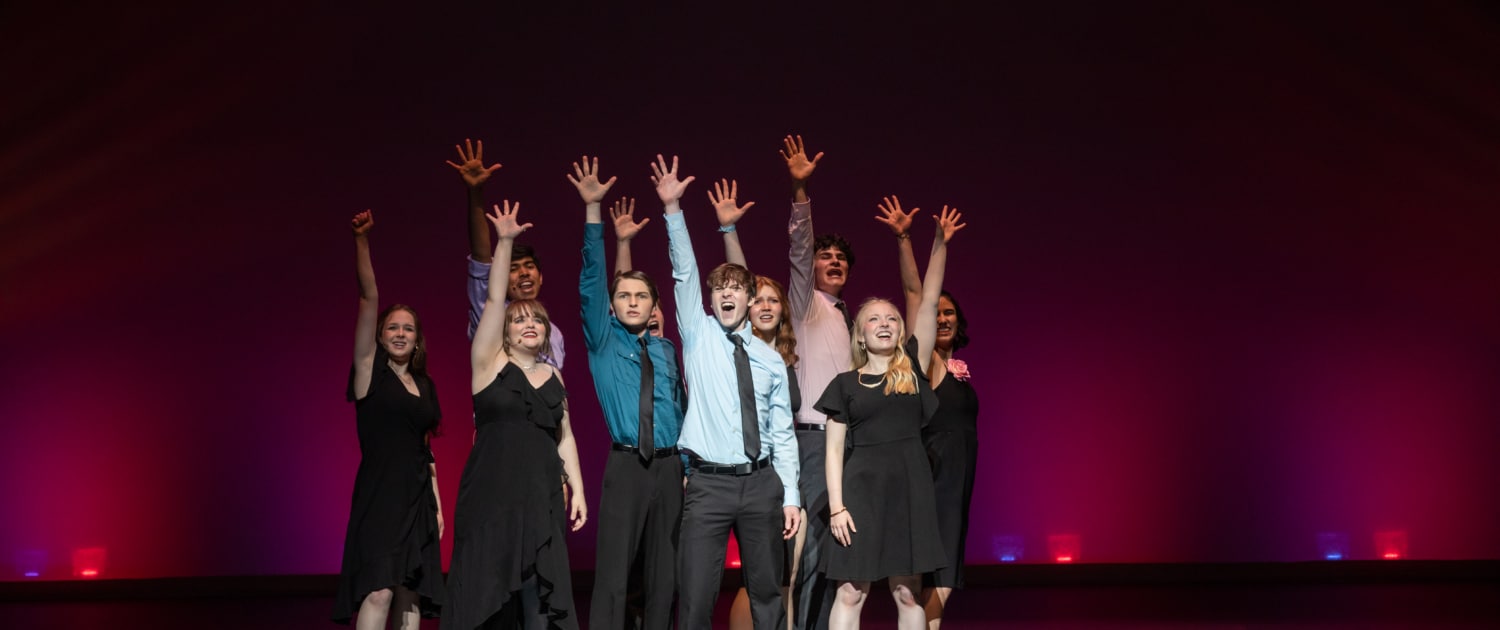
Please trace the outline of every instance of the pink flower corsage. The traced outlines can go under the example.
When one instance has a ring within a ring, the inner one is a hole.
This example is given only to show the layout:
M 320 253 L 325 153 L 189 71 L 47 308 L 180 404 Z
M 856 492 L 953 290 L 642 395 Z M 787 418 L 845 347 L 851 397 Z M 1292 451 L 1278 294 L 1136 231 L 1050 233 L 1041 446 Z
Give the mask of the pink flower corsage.
M 971 377 L 966 363 L 962 360 L 950 358 L 946 361 L 948 372 L 961 381 L 966 381 Z

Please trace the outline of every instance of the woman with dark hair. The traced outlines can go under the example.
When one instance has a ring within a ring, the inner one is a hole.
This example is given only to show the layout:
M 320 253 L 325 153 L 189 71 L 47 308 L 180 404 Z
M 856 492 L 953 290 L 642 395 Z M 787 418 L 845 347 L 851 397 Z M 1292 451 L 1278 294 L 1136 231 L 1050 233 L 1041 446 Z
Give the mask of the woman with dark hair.
M 977 462 L 977 419 L 979 408 L 976 391 L 969 381 L 969 372 L 965 362 L 953 357 L 954 352 L 968 345 L 967 322 L 959 304 L 948 291 L 943 291 L 938 304 L 937 321 L 937 339 L 927 377 L 939 400 L 938 411 L 923 429 L 923 439 L 932 469 L 939 519 L 939 530 L 948 558 L 948 565 L 931 575 L 930 587 L 924 594 L 930 630 L 939 629 L 942 615 L 952 591 L 964 586 L 963 571 L 966 537 Z
M 374 220 L 367 210 L 350 221 L 356 245 L 359 304 L 353 362 L 346 397 L 355 404 L 361 459 L 356 477 L 333 616 L 334 621 L 346 624 L 356 617 L 358 629 L 385 628 L 392 609 L 399 615 L 401 629 L 417 629 L 421 617 L 436 617 L 445 599 L 441 573 L 440 546 L 443 524 L 435 467 L 428 441 L 437 434 L 441 414 L 434 387 L 425 370 L 425 343 L 419 319 L 412 307 L 396 304 L 378 313 L 378 293 L 367 239 Z
M 977 458 L 977 430 L 978 401 L 965 362 L 953 358 L 953 352 L 968 345 L 967 322 L 954 296 L 945 290 L 940 292 L 936 310 L 936 338 L 926 376 L 939 401 L 937 412 L 923 428 L 922 437 L 932 471 L 938 514 L 938 529 L 947 558 L 946 566 L 925 577 L 923 596 L 930 630 L 939 629 L 943 612 L 953 589 L 963 587 L 963 566 L 968 518 L 974 483 Z M 879 220 L 889 226 L 901 241 L 899 260 L 908 313 L 918 310 L 924 291 L 907 235 L 912 217 L 917 211 L 901 212 L 898 198 L 891 197 L 878 207 L 883 215 Z
M 829 546 L 822 564 L 828 579 L 838 584 L 828 626 L 836 630 L 857 629 L 861 610 L 873 582 L 886 578 L 898 612 L 897 627 L 906 630 L 926 628 L 926 617 L 919 597 L 923 576 L 947 564 L 941 543 L 931 533 L 937 529 L 937 510 L 929 466 L 921 440 L 921 429 L 937 410 L 937 400 L 926 377 L 936 337 L 936 316 L 949 240 L 963 226 L 960 213 L 945 207 L 939 218 L 922 294 L 910 318 L 911 330 L 893 303 L 875 298 L 864 303 L 855 318 L 851 339 L 851 371 L 837 375 L 814 406 L 828 415 L 825 469 L 830 503 L 830 534 L 838 544 Z M 899 247 L 909 249 L 909 238 L 904 231 L 898 233 Z
M 565 538 L 570 518 L 572 532 L 580 529 L 588 517 L 579 462 L 560 372 L 541 358 L 548 355 L 551 324 L 541 303 L 521 298 L 503 306 L 509 278 L 497 274 L 491 278 L 485 306 L 472 341 L 471 359 L 476 438 L 461 479 L 455 515 L 455 544 L 449 577 L 451 601 L 440 626 L 445 629 L 502 628 L 578 628 Z M 517 208 L 508 202 L 489 216 L 497 232 L 493 261 L 498 268 L 508 268 L 514 239 L 531 226 L 517 223 Z M 571 497 L 564 497 L 563 484 L 567 485 Z

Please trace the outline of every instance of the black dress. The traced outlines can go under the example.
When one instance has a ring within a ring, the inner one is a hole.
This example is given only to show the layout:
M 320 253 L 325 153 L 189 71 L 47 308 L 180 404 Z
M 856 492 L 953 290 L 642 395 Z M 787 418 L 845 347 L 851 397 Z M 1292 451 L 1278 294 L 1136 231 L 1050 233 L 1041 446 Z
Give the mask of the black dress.
M 925 574 L 947 564 L 939 534 L 931 472 L 921 440 L 921 427 L 937 408 L 937 399 L 924 378 L 917 378 L 918 393 L 909 395 L 885 395 L 884 380 L 874 387 L 866 387 L 856 370 L 837 375 L 814 407 L 830 416 L 828 420 L 848 424 L 843 475 L 843 499 L 856 527 L 851 546 L 843 547 L 829 533 L 824 542 L 823 568 L 829 579 L 843 581 L 873 581 L 892 576 Z M 914 339 L 905 348 L 916 367 Z
M 950 371 L 935 390 L 939 403 L 937 412 L 923 429 L 922 436 L 932 471 L 938 514 L 938 522 L 947 559 L 947 566 L 935 572 L 931 580 L 933 586 L 960 588 L 964 586 L 963 569 L 966 536 L 977 461 L 977 419 L 979 406 L 975 390 L 968 381 L 958 379 Z
M 431 379 L 415 377 L 420 396 L 413 396 L 389 366 L 386 350 L 377 346 L 369 390 L 363 399 L 355 400 L 352 369 L 346 396 L 354 402 L 361 459 L 356 477 L 344 547 L 341 573 L 332 616 L 337 623 L 349 623 L 368 593 L 401 585 L 418 593 L 421 616 L 436 617 L 445 599 L 437 524 L 437 507 L 429 466 L 433 461 L 425 436 L 442 416 Z
M 555 374 L 539 388 L 533 388 L 522 369 L 508 362 L 490 385 L 474 396 L 476 439 L 462 475 L 454 518 L 455 542 L 448 583 L 451 601 L 444 613 L 441 628 L 466 630 L 481 627 L 519 627 L 578 628 L 565 539 L 568 517 L 562 491 L 563 469 L 557 450 L 559 423 L 563 417 L 566 392 Z M 538 607 L 545 621 L 540 624 L 523 618 L 521 601 L 531 597 L 520 590 L 534 580 Z

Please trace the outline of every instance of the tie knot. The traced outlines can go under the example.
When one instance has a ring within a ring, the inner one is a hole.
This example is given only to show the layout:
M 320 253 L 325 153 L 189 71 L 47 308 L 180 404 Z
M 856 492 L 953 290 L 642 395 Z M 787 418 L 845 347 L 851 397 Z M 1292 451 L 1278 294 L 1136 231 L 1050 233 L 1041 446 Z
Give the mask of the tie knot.
M 639 344 L 643 352 L 647 347 L 648 342 L 647 337 L 649 333 L 641 335 L 638 339 Z
M 726 335 L 731 342 L 737 347 L 742 346 L 744 339 L 738 335 L 734 333 L 727 333 Z

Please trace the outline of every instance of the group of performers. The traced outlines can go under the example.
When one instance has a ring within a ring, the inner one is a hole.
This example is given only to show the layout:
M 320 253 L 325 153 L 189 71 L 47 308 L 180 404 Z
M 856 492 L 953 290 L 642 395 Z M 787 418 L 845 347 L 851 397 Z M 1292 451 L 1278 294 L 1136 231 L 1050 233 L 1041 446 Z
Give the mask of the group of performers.
M 964 540 L 975 469 L 977 400 L 965 365 L 952 356 L 969 341 L 959 304 L 942 287 L 948 243 L 964 225 L 956 208 L 939 212 L 925 276 L 919 273 L 910 237 L 916 213 L 889 196 L 876 206 L 898 245 L 904 305 L 870 298 L 852 314 L 841 295 L 856 260 L 851 246 L 839 235 L 814 236 L 807 185 L 824 154 L 809 157 L 800 137 L 786 137 L 781 151 L 793 183 L 788 284 L 750 272 L 735 227 L 754 203 L 739 204 L 737 183 L 721 179 L 709 193 L 728 259 L 702 279 L 680 202 L 693 178 L 679 176 L 678 160 L 656 156 L 651 177 L 665 213 L 681 350 L 663 336 L 657 284 L 632 265 L 630 242 L 651 219 L 634 219 L 635 200 L 616 200 L 609 215 L 617 245 L 615 270 L 606 272 L 603 203 L 616 178 L 602 179 L 597 158 L 577 161 L 568 177 L 584 202 L 583 264 L 578 283 L 588 366 L 613 446 L 605 462 L 589 628 L 666 628 L 676 621 L 684 628 L 710 628 L 731 530 L 738 539 L 749 621 L 756 629 L 855 628 L 872 583 L 887 579 L 902 629 L 937 627 L 951 591 L 963 585 Z M 452 520 L 455 538 L 449 576 L 442 580 L 439 542 L 445 527 L 430 444 L 441 415 L 426 363 L 422 325 L 413 308 L 398 303 L 381 311 L 370 253 L 371 212 L 353 217 L 360 304 L 348 398 L 354 402 L 362 457 L 355 485 L 333 618 L 363 628 L 416 628 L 421 617 L 442 616 L 441 628 L 578 628 L 565 537 L 590 517 L 562 375 L 564 342 L 537 296 L 543 277 L 539 256 L 515 240 L 532 227 L 509 200 L 485 213 L 482 187 L 500 165 L 485 165 L 482 145 L 465 141 L 453 166 L 468 186 L 471 371 L 475 432 Z

